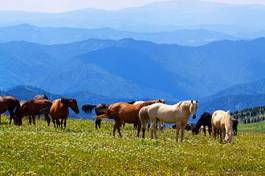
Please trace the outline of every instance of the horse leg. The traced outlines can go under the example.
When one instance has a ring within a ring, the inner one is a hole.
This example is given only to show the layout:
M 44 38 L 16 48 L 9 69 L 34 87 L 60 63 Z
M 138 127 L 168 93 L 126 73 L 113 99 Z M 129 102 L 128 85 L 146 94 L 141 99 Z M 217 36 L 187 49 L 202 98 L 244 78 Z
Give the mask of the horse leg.
M 216 131 L 215 127 L 212 127 L 212 130 L 213 138 L 216 139 Z
M 206 127 L 204 125 L 203 128 L 204 136 L 206 136 Z
M 63 126 L 64 118 L 62 118 L 60 122 L 60 127 L 63 128 Z
M 139 137 L 141 129 L 141 123 L 138 123 L 137 127 L 138 131 L 137 133 L 137 137 Z
M 142 137 L 145 138 L 146 125 L 146 121 L 142 122 Z
M 103 120 L 98 120 L 98 128 L 101 128 L 101 121 Z
M 117 127 L 120 138 L 122 138 L 121 131 L 120 130 L 122 126 L 122 124 L 120 123 L 118 123 Z
M 35 115 L 32 115 L 33 123 L 35 125 L 36 125 L 35 120 Z
M 182 142 L 184 138 L 184 134 L 185 128 L 182 124 L 180 128 L 181 135 L 180 142 Z
M 45 118 L 47 122 L 48 126 L 50 126 L 50 118 L 48 114 L 44 114 Z
M 115 138 L 115 135 L 117 127 L 117 122 L 116 120 L 113 128 L 113 135 Z
M 9 124 L 11 125 L 12 121 L 13 118 L 15 121 L 14 117 L 14 113 L 12 109 L 8 109 L 10 116 L 10 120 Z
M 29 124 L 31 125 L 32 122 L 31 115 L 27 116 L 29 117 Z
M 208 132 L 211 137 L 211 131 L 212 131 L 211 127 L 208 126 Z
M 177 123 L 175 124 L 176 126 L 176 134 L 175 138 L 176 142 L 178 142 L 179 136 L 180 126 L 181 125 Z
M 97 125 L 98 120 L 96 118 L 95 123 L 95 128 L 97 129 L 98 128 Z
M 66 128 L 67 119 L 64 119 L 64 128 Z

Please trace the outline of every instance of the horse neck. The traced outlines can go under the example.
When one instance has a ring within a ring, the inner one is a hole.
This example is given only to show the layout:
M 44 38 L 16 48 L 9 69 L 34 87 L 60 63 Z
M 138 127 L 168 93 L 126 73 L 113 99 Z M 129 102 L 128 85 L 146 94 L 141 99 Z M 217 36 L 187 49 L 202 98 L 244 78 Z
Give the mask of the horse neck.
M 180 109 L 184 115 L 186 119 L 187 118 L 188 120 L 188 116 L 189 117 L 191 113 L 189 107 L 191 107 L 187 104 L 182 104 L 181 106 L 180 104 Z
M 149 102 L 144 102 L 140 104 L 136 105 L 137 106 L 140 108 L 150 105 L 151 105 L 157 102 L 155 101 L 147 101 Z

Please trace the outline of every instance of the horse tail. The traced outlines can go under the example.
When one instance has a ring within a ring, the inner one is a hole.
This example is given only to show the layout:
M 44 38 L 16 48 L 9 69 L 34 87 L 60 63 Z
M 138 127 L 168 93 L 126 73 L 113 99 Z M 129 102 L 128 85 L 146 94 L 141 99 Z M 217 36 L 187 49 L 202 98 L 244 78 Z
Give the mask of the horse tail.
M 15 117 L 14 121 L 17 125 L 21 125 L 22 123 L 21 110 L 22 110 L 21 107 L 20 103 L 16 98 L 15 103 L 15 110 L 14 108 Z
M 103 114 L 98 116 L 97 115 L 96 120 L 101 120 L 108 117 L 108 115 L 107 114 Z

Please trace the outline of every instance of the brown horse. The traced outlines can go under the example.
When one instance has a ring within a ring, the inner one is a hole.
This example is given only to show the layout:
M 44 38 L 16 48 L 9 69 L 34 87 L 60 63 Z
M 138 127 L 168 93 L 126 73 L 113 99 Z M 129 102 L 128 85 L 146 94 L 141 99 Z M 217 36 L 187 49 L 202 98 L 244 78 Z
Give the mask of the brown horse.
M 115 118 L 115 122 L 113 130 L 113 136 L 115 136 L 116 129 L 117 130 L 121 138 L 122 136 L 120 130 L 121 126 L 125 123 L 128 123 L 137 125 L 138 132 L 137 133 L 138 138 L 140 133 L 141 127 L 141 123 L 138 116 L 140 109 L 146 106 L 156 103 L 164 103 L 164 100 L 162 100 L 158 99 L 160 100 L 145 101 L 147 102 L 140 103 L 136 105 L 132 104 L 124 103 L 116 103 L 109 106 L 108 111 L 106 115 L 109 116 L 114 116 Z M 101 116 L 97 117 L 100 118 L 100 117 Z
M 64 99 L 60 99 L 54 100 L 50 109 L 50 114 L 52 118 L 54 124 L 55 125 L 53 126 L 58 128 L 61 124 L 61 128 L 63 127 L 63 123 L 64 123 L 64 127 L 66 127 L 66 124 L 67 118 L 69 114 L 69 108 L 70 108 L 77 114 L 79 114 L 79 107 L 78 109 L 77 101 L 74 99 L 68 99 L 62 98 Z M 56 125 L 55 123 L 56 121 Z
M 34 125 L 36 124 L 35 121 L 36 114 L 37 115 L 41 113 L 44 113 L 46 121 L 47 121 L 49 127 L 50 123 L 49 110 L 50 110 L 52 103 L 51 101 L 42 99 L 38 99 L 40 100 L 32 100 L 24 102 L 21 107 L 20 116 L 19 114 L 20 119 L 21 119 L 26 116 L 29 116 L 29 122 L 31 126 L 32 120 Z
M 45 94 L 41 95 L 37 95 L 33 97 L 33 100 L 49 100 L 48 96 Z M 43 111 L 45 112 L 40 112 L 38 113 L 38 117 L 40 120 L 40 117 L 43 113 L 46 119 L 47 115 L 47 111 Z M 49 111 L 48 112 L 49 114 Z
M 12 119 L 14 119 L 14 124 L 17 125 L 21 125 L 19 120 L 18 116 L 20 109 L 20 104 L 18 100 L 14 97 L 10 96 L 0 96 L 0 125 L 1 123 L 1 114 L 6 112 L 7 111 L 9 112 L 10 116 L 10 120 L 9 124 L 10 124 L 12 123 Z

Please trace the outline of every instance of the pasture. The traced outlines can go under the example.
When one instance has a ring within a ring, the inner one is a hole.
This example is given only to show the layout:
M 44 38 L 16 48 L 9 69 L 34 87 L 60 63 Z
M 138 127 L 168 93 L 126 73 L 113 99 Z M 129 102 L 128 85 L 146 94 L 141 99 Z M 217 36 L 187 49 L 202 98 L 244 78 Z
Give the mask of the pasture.
M 153 140 L 149 139 L 151 133 L 147 132 L 145 140 L 136 137 L 136 130 L 132 130 L 132 125 L 127 125 L 122 130 L 123 138 L 115 137 L 112 136 L 112 130 L 113 122 L 110 123 L 103 121 L 101 129 L 95 130 L 94 123 L 90 121 L 69 119 L 67 129 L 56 129 L 52 126 L 47 128 L 47 123 L 43 121 L 36 121 L 36 126 L 32 126 L 28 125 L 28 120 L 23 122 L 23 126 L 19 127 L 12 125 L 8 125 L 6 117 L 2 117 L 3 124 L 0 127 L 0 175 L 265 175 L 265 123 L 263 122 L 256 124 L 240 125 L 238 135 L 233 140 L 232 145 L 220 143 L 202 135 L 192 136 L 189 132 L 185 132 L 184 143 L 175 143 L 175 131 L 172 129 L 168 129 L 163 132 L 158 131 L 158 140 Z

